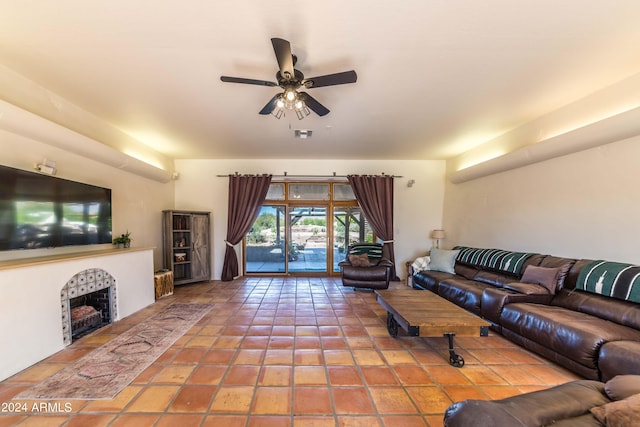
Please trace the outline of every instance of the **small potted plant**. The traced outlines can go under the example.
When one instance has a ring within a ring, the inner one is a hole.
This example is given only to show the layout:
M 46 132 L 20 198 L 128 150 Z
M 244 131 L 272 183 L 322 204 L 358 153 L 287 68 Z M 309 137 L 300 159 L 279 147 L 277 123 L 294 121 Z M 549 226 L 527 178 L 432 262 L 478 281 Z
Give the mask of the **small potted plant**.
M 132 240 L 130 236 L 131 234 L 127 229 L 127 232 L 122 234 L 119 236 L 113 239 L 113 244 L 119 247 L 129 248 Z

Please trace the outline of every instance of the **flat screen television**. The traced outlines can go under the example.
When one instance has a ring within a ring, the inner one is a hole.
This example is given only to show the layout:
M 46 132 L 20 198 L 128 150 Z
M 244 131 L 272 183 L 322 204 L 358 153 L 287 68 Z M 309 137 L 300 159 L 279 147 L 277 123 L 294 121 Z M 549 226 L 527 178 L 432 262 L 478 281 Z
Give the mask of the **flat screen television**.
M 0 165 L 0 251 L 23 249 L 52 248 L 65 246 L 103 244 L 112 242 L 111 189 L 100 187 Z

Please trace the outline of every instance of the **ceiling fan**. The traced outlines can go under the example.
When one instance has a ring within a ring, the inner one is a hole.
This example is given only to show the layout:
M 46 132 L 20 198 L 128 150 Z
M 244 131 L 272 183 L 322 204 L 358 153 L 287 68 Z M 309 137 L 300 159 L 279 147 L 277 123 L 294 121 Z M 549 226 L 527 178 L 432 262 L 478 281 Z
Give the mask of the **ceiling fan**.
M 294 111 L 300 120 L 310 113 L 309 109 L 313 111 L 320 116 L 324 116 L 331 111 L 310 95 L 303 91 L 299 91 L 300 88 L 310 89 L 319 87 L 355 83 L 358 77 L 354 70 L 319 76 L 306 79 L 302 72 L 294 68 L 298 58 L 292 54 L 290 43 L 286 40 L 278 38 L 271 38 L 279 68 L 276 77 L 277 83 L 270 81 L 224 76 L 220 77 L 223 82 L 240 83 L 267 86 L 279 86 L 285 91 L 277 94 L 260 110 L 259 114 L 264 115 L 272 114 L 278 119 L 284 115 L 286 110 Z

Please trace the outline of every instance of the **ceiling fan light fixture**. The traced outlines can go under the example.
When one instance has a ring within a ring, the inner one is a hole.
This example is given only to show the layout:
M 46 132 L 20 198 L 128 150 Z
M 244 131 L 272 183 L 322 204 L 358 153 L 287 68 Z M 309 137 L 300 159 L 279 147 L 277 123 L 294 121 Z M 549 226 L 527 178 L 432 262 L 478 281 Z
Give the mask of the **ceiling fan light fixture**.
M 305 106 L 303 104 L 303 107 L 299 109 L 296 109 L 295 111 L 298 119 L 301 120 L 310 114 L 310 110 Z
M 272 44 L 278 65 L 279 70 L 276 74 L 276 82 L 238 77 L 223 76 L 219 78 L 224 82 L 237 83 L 266 86 L 278 86 L 282 88 L 283 92 L 276 94 L 269 101 L 259 112 L 260 115 L 267 115 L 271 114 L 279 118 L 287 114 L 285 110 L 294 110 L 299 119 L 306 117 L 312 111 L 321 117 L 331 112 L 315 98 L 303 91 L 297 92 L 301 87 L 306 89 L 355 83 L 357 79 L 357 73 L 353 70 L 318 76 L 306 79 L 303 73 L 296 69 L 297 58 L 291 51 L 291 44 L 286 40 L 279 38 L 271 38 Z
M 287 101 L 292 102 L 296 100 L 297 96 L 297 94 L 295 90 L 291 89 L 286 89 L 288 90 L 285 90 L 284 94 Z

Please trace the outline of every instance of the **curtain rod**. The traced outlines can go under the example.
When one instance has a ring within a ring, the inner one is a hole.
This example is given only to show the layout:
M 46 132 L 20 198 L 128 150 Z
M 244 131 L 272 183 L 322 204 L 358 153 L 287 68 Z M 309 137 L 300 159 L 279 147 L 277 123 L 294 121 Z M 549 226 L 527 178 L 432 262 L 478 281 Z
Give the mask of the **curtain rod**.
M 285 172 L 281 175 L 272 175 L 272 177 L 277 178 L 347 178 L 347 175 L 337 175 L 334 171 L 332 175 L 313 175 L 309 174 L 301 175 L 291 175 Z M 221 177 L 225 178 L 231 175 L 237 175 L 235 176 L 242 175 L 237 172 L 233 174 L 225 174 L 227 175 L 220 174 L 215 177 Z M 383 176 L 389 176 L 393 178 L 402 178 L 405 176 L 391 175 L 387 175 L 383 172 L 380 174 Z M 260 175 L 259 173 L 254 175 Z

